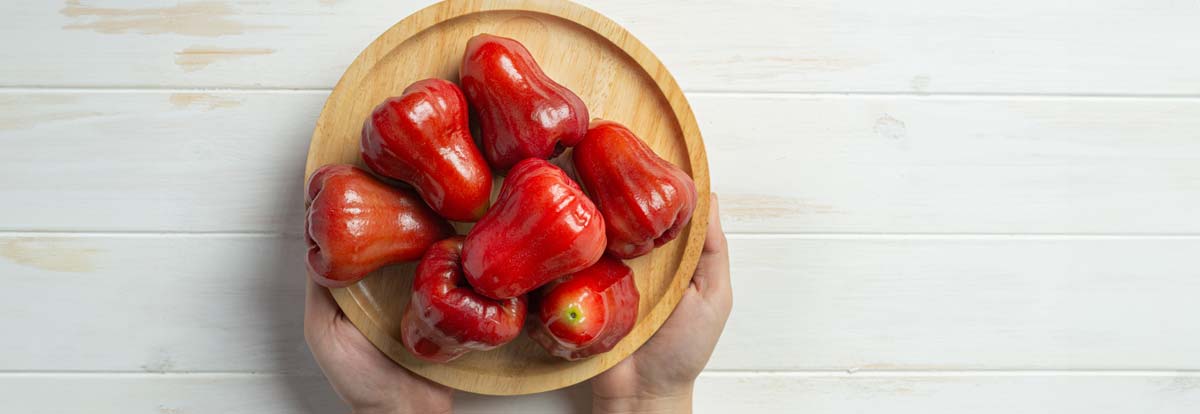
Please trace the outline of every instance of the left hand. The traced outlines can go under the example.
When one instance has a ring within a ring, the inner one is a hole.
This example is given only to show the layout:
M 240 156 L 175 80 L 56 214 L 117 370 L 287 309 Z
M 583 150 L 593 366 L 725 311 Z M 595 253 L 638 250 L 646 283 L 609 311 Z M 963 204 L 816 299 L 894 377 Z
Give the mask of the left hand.
M 358 414 L 388 413 L 448 414 L 452 412 L 452 390 L 418 376 L 397 364 L 376 348 L 348 319 L 335 302 L 329 290 L 316 284 L 310 278 L 308 282 L 304 326 L 305 338 L 316 360 L 336 393 Z

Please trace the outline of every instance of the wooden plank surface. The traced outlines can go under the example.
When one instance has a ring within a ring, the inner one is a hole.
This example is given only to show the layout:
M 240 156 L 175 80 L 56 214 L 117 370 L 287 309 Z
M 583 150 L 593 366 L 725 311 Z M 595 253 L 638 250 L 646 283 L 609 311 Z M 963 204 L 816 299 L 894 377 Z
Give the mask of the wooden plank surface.
M 0 94 L 0 187 L 20 203 L 5 203 L 0 211 L 15 215 L 1 229 L 77 231 L 114 230 L 151 231 L 302 231 L 304 159 L 315 120 L 324 99 L 323 95 L 276 94 L 265 96 L 241 94 L 110 92 L 106 93 L 56 93 Z
M 982 237 L 862 238 L 765 237 L 749 235 L 732 238 L 735 310 L 709 367 L 715 370 L 800 370 L 1137 369 L 1200 369 L 1200 327 L 1192 321 L 1200 288 L 1200 269 L 1180 265 L 1200 251 L 1200 238 L 1083 239 Z M 302 339 L 303 275 L 301 239 L 264 236 L 52 235 L 0 235 L 0 282 L 9 288 L 0 291 L 0 314 L 8 315 L 7 329 L 27 335 L 36 341 L 0 341 L 0 369 L 12 371 L 217 372 L 317 373 Z
M 710 153 L 714 190 L 723 196 L 731 230 L 740 232 L 859 233 L 1127 234 L 1195 234 L 1200 228 L 1195 206 L 1200 199 L 1200 100 L 945 97 L 939 98 L 875 97 L 741 96 L 705 95 L 694 99 Z
M 708 146 L 714 190 L 723 196 L 728 231 L 742 233 L 895 233 L 1198 234 L 1200 227 L 1195 211 L 1200 193 L 1200 99 L 1123 99 L 956 97 L 854 97 L 699 94 L 691 98 Z M 230 232 L 298 233 L 302 222 L 302 176 L 308 139 L 326 94 L 322 92 L 58 92 L 26 91 L 0 94 L 0 187 L 20 202 L 0 204 L 0 230 Z
M 1179 0 L 1074 2 L 1013 0 L 1000 7 L 990 1 L 910 0 L 879 2 L 842 2 L 830 0 L 777 0 L 661 2 L 634 0 L 583 0 L 583 4 L 615 19 L 658 54 L 687 90 L 926 93 L 1109 94 L 1194 95 L 1200 92 L 1200 43 L 1196 42 L 1200 3 Z M 195 0 L 162 3 L 121 0 L 12 0 L 0 3 L 0 16 L 10 16 L 0 28 L 0 49 L 20 64 L 0 66 L 0 86 L 331 88 L 350 61 L 379 33 L 432 0 L 383 1 L 267 1 Z
M 1132 373 L 1128 374 L 1031 373 L 989 374 L 932 374 L 910 373 L 889 375 L 805 373 L 771 374 L 737 373 L 705 373 L 697 381 L 695 404 L 697 413 L 753 412 L 758 413 L 817 413 L 830 414 L 879 412 L 1008 414 L 1012 413 L 1167 414 L 1193 413 L 1200 400 L 1200 379 L 1193 374 Z M 37 414 L 77 412 L 127 414 L 228 413 L 281 414 L 342 412 L 346 410 L 321 377 L 262 375 L 196 374 L 187 375 L 133 374 L 120 376 L 63 374 L 1 374 L 0 395 L 8 406 L 27 407 L 22 413 Z M 565 390 L 528 396 L 498 398 L 458 393 L 455 404 L 455 413 L 522 414 L 585 414 L 589 412 L 590 391 L 583 386 Z
M 1175 0 L 1070 2 L 887 1 L 773 0 L 663 2 L 580 0 L 626 27 L 657 53 L 688 93 L 707 142 L 714 188 L 721 196 L 733 251 L 736 303 L 732 320 L 697 390 L 698 412 L 1192 413 L 1200 403 L 1200 329 L 1191 319 L 1200 309 L 1195 253 L 1200 247 L 1200 41 L 1200 2 Z M 0 198 L 0 324 L 19 335 L 0 342 L 0 411 L 39 413 L 332 412 L 344 410 L 321 378 L 303 342 L 301 331 L 300 183 L 308 137 L 329 89 L 362 48 L 394 22 L 432 1 L 10 0 L 0 4 Z M 586 412 L 586 388 L 503 400 L 460 394 L 459 412 Z

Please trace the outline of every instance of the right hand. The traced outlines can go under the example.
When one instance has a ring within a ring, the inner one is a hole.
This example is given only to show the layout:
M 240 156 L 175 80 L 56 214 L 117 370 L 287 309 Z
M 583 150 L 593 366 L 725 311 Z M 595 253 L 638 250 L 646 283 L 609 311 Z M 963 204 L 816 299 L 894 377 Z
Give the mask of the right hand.
M 727 242 L 721 227 L 717 197 L 714 193 L 710 198 L 711 205 L 706 239 L 702 254 L 689 286 L 671 316 L 650 340 L 632 355 L 592 380 L 594 413 L 674 412 L 690 412 L 693 386 L 695 380 L 708 362 L 732 308 L 732 297 Z

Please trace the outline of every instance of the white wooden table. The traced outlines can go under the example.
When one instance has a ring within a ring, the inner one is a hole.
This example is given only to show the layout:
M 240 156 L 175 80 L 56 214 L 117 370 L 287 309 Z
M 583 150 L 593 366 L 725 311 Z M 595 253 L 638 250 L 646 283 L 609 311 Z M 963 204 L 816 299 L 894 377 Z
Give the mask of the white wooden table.
M 709 413 L 1193 413 L 1200 409 L 1200 4 L 1194 0 L 1067 0 L 713 1 L 590 0 L 583 2 L 627 27 L 661 57 L 684 87 L 701 123 L 733 251 L 736 308 L 717 351 L 698 384 L 697 411 Z M 357 53 L 388 26 L 427 4 L 428 0 L 182 1 L 0 1 L 0 359 L 0 411 L 15 413 L 326 413 L 344 410 L 313 364 L 302 338 L 302 171 L 311 128 L 330 87 Z M 587 388 L 516 398 L 459 395 L 459 412 L 587 412 Z

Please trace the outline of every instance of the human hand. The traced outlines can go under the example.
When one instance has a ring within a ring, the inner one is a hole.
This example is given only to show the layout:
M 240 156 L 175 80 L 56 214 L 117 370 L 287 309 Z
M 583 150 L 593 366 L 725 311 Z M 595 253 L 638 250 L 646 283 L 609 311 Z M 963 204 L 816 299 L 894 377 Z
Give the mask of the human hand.
M 305 339 L 316 360 L 335 391 L 352 409 L 355 414 L 390 414 L 413 413 L 447 414 L 452 412 L 452 390 L 413 374 L 390 359 L 375 347 L 348 319 L 335 302 L 328 289 L 315 284 L 310 278 L 308 282 L 304 325 Z
M 629 357 L 592 380 L 594 413 L 670 413 L 691 412 L 693 383 L 708 361 L 731 311 L 732 299 L 728 253 L 726 239 L 721 227 L 717 195 L 712 193 L 707 234 L 702 254 L 689 286 L 671 316 L 650 340 Z

